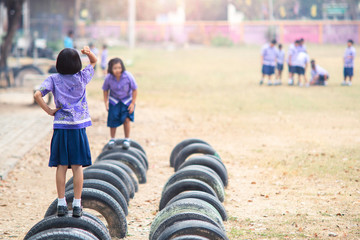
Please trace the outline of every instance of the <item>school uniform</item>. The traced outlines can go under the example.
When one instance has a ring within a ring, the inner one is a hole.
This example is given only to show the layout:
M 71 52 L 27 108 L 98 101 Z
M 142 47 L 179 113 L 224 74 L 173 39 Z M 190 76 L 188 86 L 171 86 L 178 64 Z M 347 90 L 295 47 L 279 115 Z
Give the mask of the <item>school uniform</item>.
M 296 60 L 294 64 L 295 68 L 295 73 L 300 75 L 304 75 L 305 73 L 305 69 L 306 65 L 309 61 L 309 57 L 307 53 L 305 52 L 299 52 L 297 55 L 297 56 Z
M 263 58 L 262 73 L 262 74 L 267 75 L 272 75 L 275 73 L 276 57 L 277 51 L 274 45 L 272 48 L 269 44 L 267 44 L 263 46 L 261 54 Z
M 353 75 L 354 57 L 355 59 L 356 51 L 355 49 L 352 45 L 351 47 L 347 47 L 344 54 L 344 77 L 352 77 Z M 350 57 L 352 58 L 349 58 Z
M 311 82 L 316 76 L 320 76 L 315 84 L 316 85 L 325 85 L 325 76 L 327 76 L 326 80 L 327 79 L 329 79 L 329 75 L 327 71 L 325 69 L 318 65 L 316 65 L 314 70 L 312 67 L 311 74 Z
M 278 48 L 276 57 L 277 61 L 277 68 L 280 72 L 281 71 L 283 70 L 283 66 L 285 57 L 285 53 L 281 48 L 281 50 L 279 49 Z
M 134 112 L 129 113 L 128 108 L 132 101 L 132 93 L 137 89 L 137 85 L 135 80 L 132 74 L 128 71 L 124 71 L 121 75 L 119 82 L 113 74 L 108 74 L 105 78 L 104 83 L 102 88 L 105 92 L 110 90 L 109 99 L 109 108 L 108 115 L 107 126 L 111 128 L 115 128 L 122 125 L 128 117 L 133 123 L 134 119 Z
M 298 52 L 298 51 L 297 47 L 293 44 L 291 44 L 288 51 L 288 69 L 289 73 L 293 73 L 292 74 L 296 73 L 296 69 L 295 64 Z
M 60 108 L 55 114 L 53 128 L 54 130 L 51 142 L 51 151 L 49 163 L 49 166 L 68 165 L 69 169 L 73 165 L 77 165 L 88 166 L 92 164 L 91 159 L 90 149 L 86 132 L 86 128 L 92 125 L 86 97 L 86 86 L 90 81 L 94 74 L 94 68 L 90 65 L 89 65 L 79 72 L 73 75 L 54 74 L 45 79 L 38 89 L 44 97 L 49 92 L 53 93 L 56 108 Z
M 106 69 L 107 65 L 108 50 L 107 49 L 103 49 L 101 56 L 101 67 L 104 71 Z

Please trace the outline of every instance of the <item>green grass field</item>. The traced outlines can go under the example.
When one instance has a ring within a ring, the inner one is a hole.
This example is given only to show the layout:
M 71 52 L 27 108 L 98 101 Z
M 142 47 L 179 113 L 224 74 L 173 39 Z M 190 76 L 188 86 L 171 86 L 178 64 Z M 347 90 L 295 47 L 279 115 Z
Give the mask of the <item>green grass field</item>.
M 350 239 L 360 238 L 359 227 L 359 219 L 358 215 L 360 207 L 359 179 L 360 167 L 360 67 L 355 67 L 355 77 L 352 87 L 341 87 L 342 75 L 342 57 L 346 46 L 324 45 L 309 45 L 308 50 L 310 57 L 316 59 L 317 63 L 329 71 L 330 78 L 328 87 L 316 87 L 304 88 L 287 86 L 287 68 L 284 72 L 281 86 L 259 86 L 260 74 L 260 46 L 244 46 L 229 48 L 192 47 L 170 51 L 157 48 L 141 48 L 131 51 L 119 48 L 110 48 L 110 55 L 120 57 L 127 62 L 131 62 L 126 69 L 134 74 L 139 86 L 138 115 L 145 109 L 154 109 L 163 113 L 177 113 L 176 117 L 169 117 L 158 121 L 159 126 L 170 120 L 177 121 L 178 127 L 210 141 L 219 151 L 230 171 L 230 179 L 234 184 L 227 191 L 228 202 L 224 202 L 231 218 L 226 226 L 230 239 L 291 239 L 328 238 L 327 231 L 337 231 L 333 222 L 335 213 L 342 211 L 348 211 L 339 224 L 343 228 L 340 235 L 344 233 Z M 284 219 L 278 216 L 279 212 L 269 207 L 267 215 L 273 216 L 273 222 L 260 220 L 255 216 L 249 216 L 245 213 L 256 213 L 256 210 L 246 212 L 246 196 L 241 195 L 240 186 L 235 185 L 244 171 L 255 167 L 264 170 L 260 179 L 265 179 L 280 175 L 284 181 L 289 180 L 289 187 L 299 187 L 298 193 L 290 196 L 294 202 L 300 202 L 302 196 L 315 205 L 307 205 L 308 210 L 296 209 L 294 214 Z M 341 186 L 346 186 L 342 196 L 334 206 L 322 205 L 316 210 L 316 203 L 310 199 L 317 197 L 317 182 L 308 179 L 316 179 L 325 184 L 329 198 L 335 197 Z M 102 100 L 101 84 L 103 79 L 99 78 L 90 83 L 89 96 L 96 99 Z M 288 230 L 293 222 L 302 223 L 304 230 Z M 254 224 L 263 224 L 265 229 L 259 232 L 253 229 Z M 239 208 L 231 201 L 240 201 Z M 357 57 L 355 66 L 360 66 L 360 61 Z M 302 183 L 310 188 L 301 188 Z M 314 214 L 306 215 L 307 210 Z M 328 211 L 330 217 L 323 215 Z M 307 70 L 308 79 L 311 73 Z M 330 209 L 338 207 L 342 209 Z

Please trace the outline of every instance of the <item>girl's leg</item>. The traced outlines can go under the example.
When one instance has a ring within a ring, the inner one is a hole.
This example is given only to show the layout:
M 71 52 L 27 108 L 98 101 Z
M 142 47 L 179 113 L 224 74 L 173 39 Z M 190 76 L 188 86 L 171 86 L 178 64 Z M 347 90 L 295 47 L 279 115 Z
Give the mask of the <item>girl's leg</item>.
M 129 118 L 126 118 L 124 122 L 124 134 L 126 139 L 128 139 L 130 136 L 130 122 L 131 122 Z
M 71 165 L 72 170 L 73 174 L 74 198 L 75 199 L 81 199 L 81 195 L 83 186 L 83 170 L 81 165 Z
M 68 166 L 66 165 L 59 165 L 57 166 L 56 175 L 56 184 L 58 196 L 58 198 L 64 198 L 65 196 L 65 186 L 66 176 L 66 172 L 68 168 Z
M 110 128 L 110 135 L 112 139 L 115 138 L 116 132 L 116 128 Z

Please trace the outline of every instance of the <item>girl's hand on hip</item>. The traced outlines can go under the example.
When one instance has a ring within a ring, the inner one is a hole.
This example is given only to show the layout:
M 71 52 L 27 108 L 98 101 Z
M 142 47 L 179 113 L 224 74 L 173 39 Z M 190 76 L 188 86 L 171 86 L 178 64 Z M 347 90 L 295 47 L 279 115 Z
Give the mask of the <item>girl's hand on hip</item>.
M 61 109 L 62 108 L 58 108 L 54 109 L 50 108 L 48 112 L 48 113 L 50 116 L 54 116 L 57 111 Z
M 131 103 L 128 108 L 129 113 L 132 114 L 134 112 L 135 104 L 133 103 Z

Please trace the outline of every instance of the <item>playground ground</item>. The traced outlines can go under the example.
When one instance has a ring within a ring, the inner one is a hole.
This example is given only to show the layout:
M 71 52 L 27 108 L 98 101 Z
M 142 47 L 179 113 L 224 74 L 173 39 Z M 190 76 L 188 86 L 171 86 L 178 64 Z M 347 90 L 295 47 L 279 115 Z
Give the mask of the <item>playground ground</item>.
M 258 86 L 259 75 L 260 46 L 245 46 L 230 48 L 212 48 L 200 47 L 169 51 L 158 48 L 141 48 L 131 52 L 125 49 L 110 49 L 110 55 L 119 56 L 129 63 L 128 70 L 134 74 L 139 86 L 135 120 L 132 129 L 132 138 L 138 141 L 146 150 L 150 165 L 147 184 L 141 185 L 134 199 L 130 201 L 128 220 L 128 239 L 147 239 L 151 223 L 156 214 L 162 188 L 174 171 L 169 166 L 169 156 L 174 146 L 183 139 L 193 137 L 200 138 L 210 143 L 220 154 L 229 172 L 229 181 L 224 204 L 229 216 L 225 225 L 229 239 L 360 239 L 360 233 L 360 161 L 360 109 L 358 105 L 360 98 L 360 73 L 357 69 L 353 87 L 341 87 L 342 76 L 342 57 L 344 46 L 324 46 L 308 45 L 309 55 L 330 72 L 329 86 L 304 88 L 283 86 Z M 51 130 L 44 128 L 48 133 L 38 139 L 28 136 L 32 145 L 18 161 L 16 166 L 0 184 L 0 239 L 22 239 L 28 230 L 42 218 L 48 206 L 56 197 L 54 178 L 56 169 L 47 168 Z M 89 106 L 94 126 L 87 128 L 93 159 L 100 153 L 102 147 L 108 140 L 109 134 L 106 125 L 106 115 L 101 92 L 102 78 L 94 78 L 88 87 Z M 18 99 L 14 102 L 5 97 L 0 99 L 1 116 L 13 116 L 3 123 L 8 133 L 10 128 L 28 130 L 23 123 L 22 112 L 30 119 L 38 119 L 39 124 L 34 123 L 34 136 L 39 134 L 38 127 L 47 125 L 49 117 L 39 109 L 29 105 L 28 98 L 23 96 L 24 101 Z M 8 151 L 18 152 L 17 137 L 5 146 Z M 5 96 L 8 90 L 3 90 L 0 95 Z M 120 128 L 117 136 L 123 136 Z M 356 66 L 360 65 L 357 58 Z

